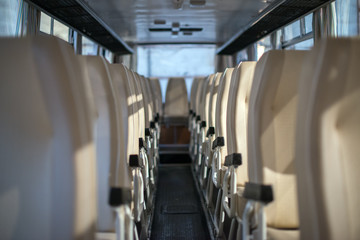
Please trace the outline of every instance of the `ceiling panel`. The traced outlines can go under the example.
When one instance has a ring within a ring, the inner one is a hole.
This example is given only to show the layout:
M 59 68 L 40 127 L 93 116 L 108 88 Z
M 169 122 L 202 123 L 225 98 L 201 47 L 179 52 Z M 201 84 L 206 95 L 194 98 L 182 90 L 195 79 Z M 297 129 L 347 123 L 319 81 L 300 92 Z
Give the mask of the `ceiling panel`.
M 199 7 L 190 6 L 190 0 L 184 0 L 183 4 L 181 9 L 175 9 L 173 2 L 174 0 L 119 0 L 78 0 L 82 4 L 93 10 L 106 24 L 128 44 L 181 43 L 211 43 L 222 44 L 228 40 L 242 28 L 249 23 L 270 4 L 275 1 L 257 0 L 206 0 L 205 6 Z M 202 31 L 193 32 L 190 36 L 188 31 L 186 36 L 183 31 L 178 33 L 178 35 L 172 35 L 171 31 L 149 31 L 149 28 L 161 28 L 179 30 L 171 27 L 173 22 L 180 22 L 180 28 L 202 28 Z M 154 20 L 165 20 L 166 23 L 158 25 L 154 24 Z

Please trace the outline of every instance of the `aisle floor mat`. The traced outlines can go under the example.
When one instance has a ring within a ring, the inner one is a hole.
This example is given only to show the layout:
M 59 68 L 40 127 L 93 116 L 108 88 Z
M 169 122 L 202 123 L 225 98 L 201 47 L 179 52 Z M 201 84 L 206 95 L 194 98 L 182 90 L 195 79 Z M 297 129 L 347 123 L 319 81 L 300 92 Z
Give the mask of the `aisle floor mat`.
M 151 233 L 151 239 L 157 240 L 166 239 L 210 239 L 209 231 L 206 222 L 205 216 L 202 209 L 200 199 L 196 189 L 194 180 L 193 179 L 190 166 L 186 165 L 187 166 L 160 166 L 159 171 L 155 210 Z

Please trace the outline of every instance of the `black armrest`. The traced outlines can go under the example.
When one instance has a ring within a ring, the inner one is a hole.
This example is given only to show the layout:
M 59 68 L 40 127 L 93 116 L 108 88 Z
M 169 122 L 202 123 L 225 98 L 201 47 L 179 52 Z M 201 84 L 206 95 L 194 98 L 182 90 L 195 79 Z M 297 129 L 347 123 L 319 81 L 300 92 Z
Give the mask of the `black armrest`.
M 193 114 L 193 110 L 190 109 L 189 111 L 189 115 L 192 115 Z
M 109 205 L 113 207 L 117 207 L 123 204 L 127 204 L 131 203 L 132 198 L 131 189 L 125 188 L 118 188 L 112 187 L 110 188 L 109 199 Z
M 272 202 L 273 200 L 273 195 L 272 186 L 270 185 L 264 185 L 255 183 L 247 182 L 245 185 L 245 187 L 243 195 L 244 198 L 257 201 L 262 202 L 266 204 Z
M 201 119 L 200 115 L 197 115 L 196 117 L 196 121 L 200 121 Z
M 205 128 L 206 126 L 206 122 L 204 121 L 203 120 L 200 124 L 200 128 Z
M 140 149 L 144 148 L 145 150 L 146 152 L 147 150 L 146 145 L 144 141 L 144 139 L 140 138 L 139 139 L 139 149 Z
M 139 156 L 137 155 L 130 155 L 129 158 L 129 166 L 132 167 L 140 167 L 140 165 Z
M 150 129 L 149 128 L 145 128 L 145 136 L 151 136 Z
M 225 142 L 224 137 L 218 137 L 213 141 L 212 146 L 213 151 L 216 147 L 221 147 L 225 146 Z
M 225 160 L 224 165 L 228 167 L 230 166 L 234 166 L 237 167 L 241 165 L 242 165 L 242 157 L 241 153 L 232 153 L 234 154 L 227 155 L 225 158 Z
M 150 129 L 155 129 L 156 128 L 155 123 L 154 121 L 150 121 Z
M 206 135 L 208 137 L 211 135 L 215 134 L 215 130 L 214 127 L 209 127 L 209 128 Z

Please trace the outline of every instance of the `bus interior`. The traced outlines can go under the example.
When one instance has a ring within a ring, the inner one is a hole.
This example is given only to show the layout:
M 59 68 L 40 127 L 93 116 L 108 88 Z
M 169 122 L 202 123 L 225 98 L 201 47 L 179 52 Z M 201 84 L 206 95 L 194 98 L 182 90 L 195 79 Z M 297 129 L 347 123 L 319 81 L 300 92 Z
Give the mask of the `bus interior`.
M 55 240 L 77 239 L 116 240 L 171 239 L 266 240 L 351 240 L 360 239 L 360 78 L 360 0 L 54 0 L 0 0 L 0 239 Z

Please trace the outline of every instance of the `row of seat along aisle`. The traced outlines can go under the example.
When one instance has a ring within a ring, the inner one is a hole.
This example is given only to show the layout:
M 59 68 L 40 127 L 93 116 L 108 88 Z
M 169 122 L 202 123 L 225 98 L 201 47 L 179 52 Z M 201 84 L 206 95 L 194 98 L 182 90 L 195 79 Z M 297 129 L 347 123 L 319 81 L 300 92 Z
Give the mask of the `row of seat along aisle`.
M 249 239 L 357 239 L 360 234 L 360 195 L 357 184 L 359 180 L 360 105 L 360 43 L 359 39 L 328 39 L 317 42 L 311 51 L 273 50 L 265 53 L 258 62 L 242 62 L 234 68 L 229 68 L 204 78 L 195 78 L 192 85 L 189 107 L 186 98 L 186 88 L 183 79 L 170 79 L 166 97 L 168 103 L 163 110 L 159 80 L 146 78 L 120 64 L 111 64 L 99 56 L 77 56 L 70 45 L 54 37 L 39 36 L 28 38 L 0 40 L 0 158 L 0 239 L 145 239 L 149 237 L 154 212 L 183 212 L 192 214 L 192 218 L 183 221 L 188 223 L 195 222 L 197 226 L 188 226 L 194 238 Z M 192 159 L 191 168 L 159 166 L 160 120 L 169 117 L 177 121 L 188 114 L 190 136 L 189 153 Z M 155 236 L 174 236 L 160 228 L 165 228 L 167 219 L 181 223 L 176 215 L 166 216 L 155 216 L 157 222 L 162 222 L 164 226 L 153 226 Z M 181 189 L 187 189 L 192 198 L 180 197 L 190 208 L 180 209 L 181 201 L 171 205 L 172 196 L 182 194 Z M 158 185 L 165 191 L 160 199 L 168 208 L 155 211 L 157 190 Z M 199 200 L 194 190 L 198 189 L 203 206 L 199 202 L 193 205 L 189 199 Z M 179 191 L 172 191 L 171 181 L 181 187 Z M 184 230 L 179 230 L 179 235 L 190 238 Z M 191 170 L 195 179 L 196 189 L 190 178 Z M 209 225 L 212 237 L 203 228 Z M 162 181 L 172 180 L 158 184 L 160 171 Z M 204 223 L 203 208 L 208 221 Z M 186 183 L 181 183 L 181 173 Z
M 328 39 L 317 42 L 311 51 L 273 50 L 265 53 L 258 62 L 242 62 L 234 68 L 229 68 L 204 78 L 195 79 L 191 88 L 189 123 L 191 134 L 190 153 L 192 157 L 194 171 L 203 199 L 206 203 L 215 237 L 230 239 L 358 239 L 360 235 L 360 193 L 358 189 L 360 165 L 359 157 L 360 129 L 360 67 L 360 39 Z
M 137 239 L 146 237 L 153 207 L 153 200 L 157 177 L 158 143 L 160 133 L 159 120 L 162 110 L 161 90 L 158 80 L 145 78 L 120 64 L 109 64 L 104 58 L 96 56 L 77 56 L 69 44 L 54 37 L 40 37 L 0 40 L 0 107 L 1 111 L 0 120 L 1 129 L 0 138 L 0 239 Z

